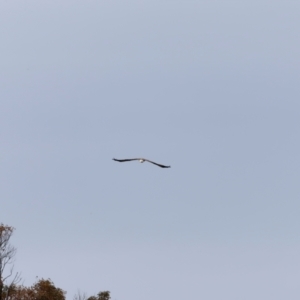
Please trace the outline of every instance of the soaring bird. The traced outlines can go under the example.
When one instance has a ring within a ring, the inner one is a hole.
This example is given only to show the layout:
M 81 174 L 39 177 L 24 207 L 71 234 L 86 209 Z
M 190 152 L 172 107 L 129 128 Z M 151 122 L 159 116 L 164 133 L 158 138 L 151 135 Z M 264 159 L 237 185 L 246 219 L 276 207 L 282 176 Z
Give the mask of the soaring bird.
M 144 158 L 140 158 L 126 159 L 117 159 L 113 158 L 114 161 L 123 162 L 138 160 L 141 164 L 142 163 L 146 161 L 158 166 L 162 168 L 169 168 L 172 166 L 168 166 L 156 163 L 150 160 Z

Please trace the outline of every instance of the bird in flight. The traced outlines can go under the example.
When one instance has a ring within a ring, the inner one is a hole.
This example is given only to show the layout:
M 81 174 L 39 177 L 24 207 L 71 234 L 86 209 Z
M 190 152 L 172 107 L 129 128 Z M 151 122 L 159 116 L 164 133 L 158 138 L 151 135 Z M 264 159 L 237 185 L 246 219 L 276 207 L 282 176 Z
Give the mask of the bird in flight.
M 158 166 L 162 168 L 169 168 L 172 166 L 168 166 L 156 163 L 150 160 L 144 158 L 140 158 L 126 159 L 117 159 L 113 158 L 114 161 L 123 162 L 138 160 L 141 164 L 142 163 L 146 161 Z

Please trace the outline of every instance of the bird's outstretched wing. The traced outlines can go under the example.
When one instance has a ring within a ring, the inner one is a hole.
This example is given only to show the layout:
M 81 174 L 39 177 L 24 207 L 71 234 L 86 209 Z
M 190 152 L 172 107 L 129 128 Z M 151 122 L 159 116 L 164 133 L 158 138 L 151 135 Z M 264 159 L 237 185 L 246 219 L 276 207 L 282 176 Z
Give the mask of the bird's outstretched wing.
M 139 158 L 127 159 L 117 159 L 113 158 L 114 161 L 123 162 L 137 160 L 139 160 Z
M 169 168 L 172 166 L 168 166 L 156 163 L 147 159 L 144 160 L 147 161 L 162 168 Z

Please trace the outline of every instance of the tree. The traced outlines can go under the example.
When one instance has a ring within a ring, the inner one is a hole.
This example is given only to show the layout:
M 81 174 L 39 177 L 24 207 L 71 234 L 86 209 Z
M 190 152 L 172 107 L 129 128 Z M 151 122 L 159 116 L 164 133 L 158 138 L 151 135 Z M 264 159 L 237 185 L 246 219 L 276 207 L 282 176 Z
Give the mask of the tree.
M 65 296 L 66 292 L 61 289 L 56 287 L 50 279 L 47 280 L 41 279 L 36 283 L 31 288 L 34 293 L 34 300 L 65 300 Z
M 14 229 L 13 227 L 5 225 L 1 223 L 0 226 L 0 300 L 4 300 L 8 299 L 10 291 L 15 285 L 19 283 L 21 279 L 19 273 L 16 273 L 13 277 L 13 272 L 14 264 L 13 266 L 14 258 L 16 252 L 16 248 L 10 245 L 9 241 L 13 233 Z M 6 267 L 10 266 L 11 265 L 6 276 L 5 273 Z M 6 283 L 11 276 L 12 278 L 10 283 Z
M 34 293 L 31 288 L 26 287 L 19 285 L 21 286 L 13 286 L 10 290 L 9 294 L 7 294 L 7 296 L 6 300 L 34 300 Z
M 14 275 L 14 267 L 13 263 L 16 252 L 16 248 L 11 245 L 9 241 L 15 229 L 12 227 L 0 223 L 0 300 L 65 300 L 65 296 L 66 292 L 55 286 L 50 279 L 40 279 L 30 287 L 19 285 L 21 278 L 19 272 Z M 105 292 L 100 292 L 95 296 L 87 297 L 85 293 L 78 292 L 74 297 L 74 300 L 110 300 L 110 291 L 103 291 Z M 11 265 L 7 272 L 6 270 L 9 265 Z
M 110 300 L 111 296 L 110 298 L 110 292 L 108 291 L 102 291 L 104 292 L 100 292 L 96 295 L 98 296 L 92 296 L 87 299 L 88 300 Z
M 11 289 L 9 295 L 6 300 L 65 300 L 65 296 L 66 292 L 65 292 L 61 289 L 54 286 L 53 282 L 49 279 L 45 280 L 46 279 L 40 279 L 40 280 L 36 282 L 33 286 L 29 287 L 19 286 L 14 285 Z

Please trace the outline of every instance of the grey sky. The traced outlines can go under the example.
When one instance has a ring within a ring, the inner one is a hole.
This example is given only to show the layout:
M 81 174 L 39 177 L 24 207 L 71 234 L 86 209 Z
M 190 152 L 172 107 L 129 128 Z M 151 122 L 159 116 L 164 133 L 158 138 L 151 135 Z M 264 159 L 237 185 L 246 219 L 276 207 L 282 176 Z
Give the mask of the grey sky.
M 17 228 L 12 241 L 17 248 L 16 269 L 22 272 L 25 286 L 32 284 L 37 276 L 52 279 L 55 284 L 67 291 L 67 299 L 71 300 L 77 289 L 93 294 L 101 290 L 111 290 L 113 300 L 192 299 L 246 299 L 299 299 L 300 251 L 300 189 L 299 185 L 300 67 L 300 1 L 116 1 L 0 1 L 0 221 Z M 112 158 L 140 157 L 171 165 L 171 169 L 162 169 L 147 163 L 115 163 Z

